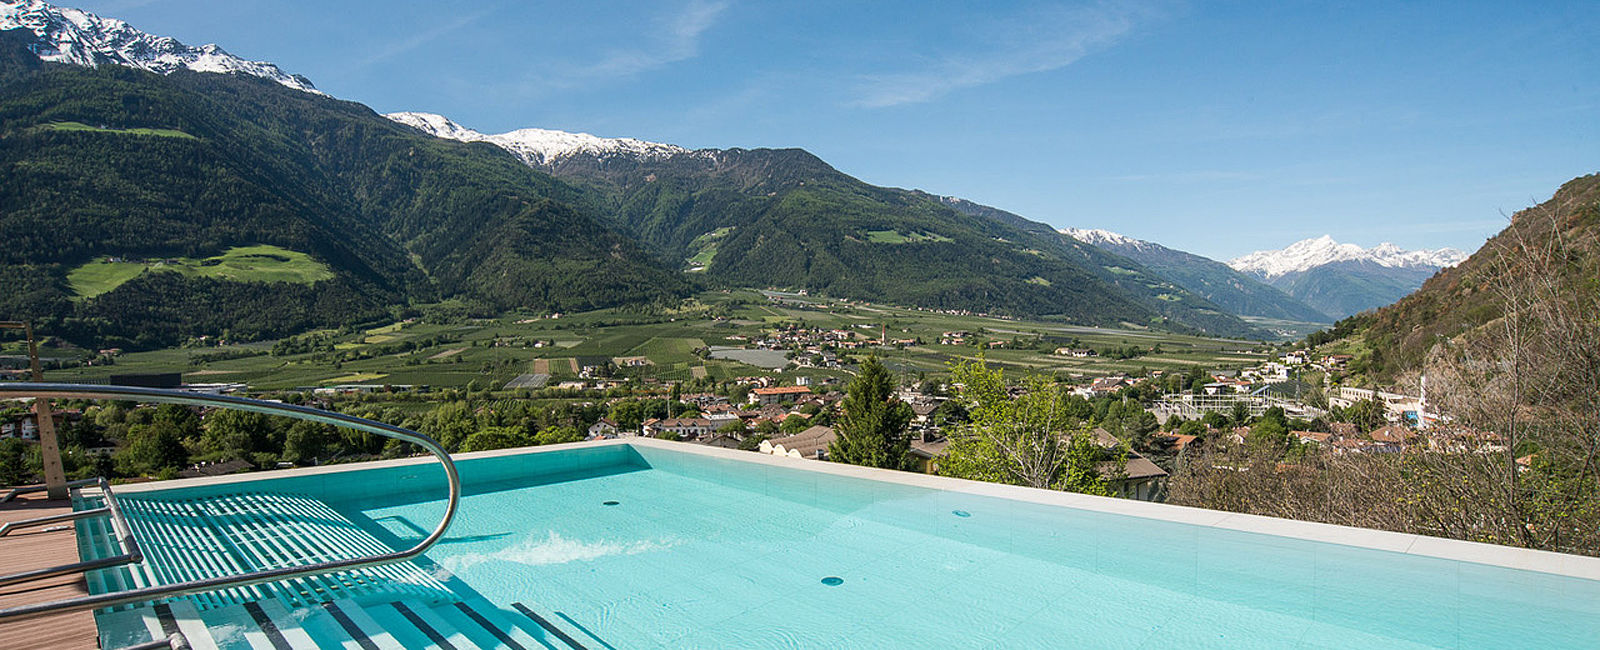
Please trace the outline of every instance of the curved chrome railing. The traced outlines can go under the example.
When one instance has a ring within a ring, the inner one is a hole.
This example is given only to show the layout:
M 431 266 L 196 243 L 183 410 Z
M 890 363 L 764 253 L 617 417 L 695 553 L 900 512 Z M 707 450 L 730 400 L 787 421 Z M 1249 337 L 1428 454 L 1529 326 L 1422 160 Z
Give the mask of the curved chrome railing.
M 306 420 L 354 429 L 417 444 L 436 456 L 443 466 L 448 479 L 449 501 L 442 519 L 432 533 L 409 549 L 378 555 L 260 571 L 79 597 L 50 602 L 0 609 L 0 622 L 25 618 L 61 611 L 99 608 L 340 571 L 353 570 L 411 559 L 422 554 L 445 534 L 456 513 L 461 493 L 460 478 L 448 452 L 434 440 L 422 434 L 372 420 L 295 405 L 230 396 L 138 387 L 44 383 L 0 383 L 0 399 L 24 398 L 117 400 L 228 408 Z

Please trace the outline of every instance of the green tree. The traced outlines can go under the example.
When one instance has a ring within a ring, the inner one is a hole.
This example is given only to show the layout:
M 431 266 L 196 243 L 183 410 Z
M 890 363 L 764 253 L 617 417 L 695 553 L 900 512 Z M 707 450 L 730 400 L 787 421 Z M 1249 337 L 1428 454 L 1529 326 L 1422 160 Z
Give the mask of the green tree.
M 1385 408 L 1381 403 L 1373 399 L 1367 399 L 1356 402 L 1344 411 L 1344 420 L 1356 425 L 1364 432 L 1370 431 L 1386 425 Z
M 334 426 L 303 420 L 296 420 L 285 433 L 285 441 L 282 460 L 297 463 L 320 459 L 338 438 Z
M 610 417 L 622 431 L 637 431 L 646 417 L 644 405 L 637 400 L 622 400 L 613 405 L 610 412 Z
M 534 443 L 532 438 L 519 429 L 511 427 L 486 427 L 468 436 L 462 441 L 460 451 L 465 452 L 485 451 L 489 450 L 530 446 Z
M 1153 414 L 1139 406 L 1137 411 L 1125 415 L 1122 422 L 1125 437 L 1134 448 L 1142 450 L 1151 449 L 1152 434 L 1159 429 L 1159 422 Z
M 545 428 L 534 435 L 534 444 L 543 445 L 583 441 L 585 436 L 572 426 L 564 425 Z
M 274 424 L 270 417 L 264 414 L 234 409 L 220 409 L 210 414 L 205 421 L 205 430 L 199 444 L 206 458 L 216 460 L 250 459 L 255 452 L 281 451 L 272 447 Z M 179 429 L 163 423 L 172 421 L 159 418 L 151 426 L 178 435 Z
M 1234 401 L 1229 417 L 1230 424 L 1235 427 L 1240 427 L 1249 425 L 1251 418 L 1249 410 L 1245 403 L 1238 401 Z
M 1172 432 L 1178 435 L 1185 435 L 1204 436 L 1206 432 L 1206 426 L 1197 420 L 1194 421 L 1182 421 Z
M 164 470 L 174 470 L 188 463 L 188 452 L 174 430 L 168 427 L 143 424 L 130 427 L 125 446 L 117 454 L 116 461 L 120 471 L 129 475 L 140 476 L 160 473 Z
M 843 412 L 836 423 L 837 439 L 829 445 L 829 459 L 838 462 L 882 468 L 901 469 L 906 467 L 910 443 L 907 428 L 914 414 L 910 407 L 893 396 L 894 384 L 891 374 L 874 355 L 863 362 L 860 372 L 847 387 L 846 395 L 841 404 Z
M 1276 414 L 1270 411 L 1258 420 L 1253 426 L 1246 442 L 1251 448 L 1281 456 L 1290 449 L 1292 442 L 1287 422 L 1280 409 L 1275 408 Z
M 31 444 L 18 438 L 0 439 L 0 485 L 15 486 L 33 482 L 34 473 L 30 468 L 26 458 L 30 452 Z
M 460 449 L 465 440 L 480 429 L 468 403 L 464 401 L 452 401 L 441 406 L 424 416 L 419 427 L 419 431 L 432 437 L 447 449 L 453 450 Z
M 170 427 L 183 440 L 193 440 L 199 437 L 202 426 L 201 418 L 194 411 L 187 407 L 174 404 L 162 404 L 156 407 L 152 420 L 153 424 Z
M 809 419 L 796 415 L 788 415 L 781 423 L 779 427 L 780 432 L 786 435 L 793 435 L 802 432 L 810 426 Z
M 1066 389 L 1044 377 L 1035 374 L 1024 379 L 1025 394 L 1012 398 L 1001 369 L 989 369 L 983 361 L 959 364 L 952 371 L 952 383 L 963 385 L 959 397 L 969 405 L 970 422 L 951 430 L 951 443 L 939 464 L 939 474 L 979 480 L 1104 495 L 1112 493 L 1100 465 L 1108 460 L 1106 452 L 1094 440 L 1085 420 L 1074 416 Z
M 106 428 L 116 424 L 123 424 L 126 420 L 126 410 L 116 403 L 111 403 L 101 408 L 95 415 L 95 423 L 102 428 Z

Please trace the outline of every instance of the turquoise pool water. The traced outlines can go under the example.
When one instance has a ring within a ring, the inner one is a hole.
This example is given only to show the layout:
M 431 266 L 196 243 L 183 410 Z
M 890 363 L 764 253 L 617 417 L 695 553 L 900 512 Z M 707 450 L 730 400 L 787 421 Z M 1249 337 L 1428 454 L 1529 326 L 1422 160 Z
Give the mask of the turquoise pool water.
M 526 605 L 580 636 L 588 648 L 1286 648 L 1513 648 L 1600 647 L 1600 581 L 1110 514 L 806 471 L 816 460 L 778 466 L 654 445 L 606 445 L 461 460 L 467 494 L 448 537 L 429 551 L 421 566 L 461 598 L 515 612 L 514 604 Z M 442 517 L 442 471 L 422 465 L 292 475 L 274 479 L 143 493 L 146 500 L 204 500 L 236 492 L 312 494 L 394 549 L 411 545 Z
M 463 462 L 470 489 L 449 536 L 426 555 L 453 589 L 502 605 L 533 603 L 615 648 L 918 648 L 1461 647 L 1596 647 L 1600 642 L 1600 582 L 1437 559 L 925 489 L 645 447 L 612 447 Z M 397 548 L 424 534 L 443 512 L 436 483 L 414 469 L 333 476 L 316 493 L 349 497 L 330 504 Z

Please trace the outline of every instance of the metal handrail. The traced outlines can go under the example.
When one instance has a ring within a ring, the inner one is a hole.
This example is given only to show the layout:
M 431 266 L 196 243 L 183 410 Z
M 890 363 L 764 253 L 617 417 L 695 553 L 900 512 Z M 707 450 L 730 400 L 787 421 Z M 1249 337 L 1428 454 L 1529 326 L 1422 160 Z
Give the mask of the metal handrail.
M 0 525 L 0 537 L 12 530 L 61 521 L 67 521 L 102 516 L 109 517 L 116 543 L 122 552 L 118 555 L 21 572 L 0 577 L 0 587 L 38 579 L 83 572 L 144 561 L 144 556 L 123 514 L 108 481 L 103 476 L 96 479 L 104 503 L 102 507 L 48 516 Z
M 0 497 L 0 504 L 9 502 L 19 495 L 38 492 L 43 492 L 49 489 L 49 485 L 38 485 L 13 488 L 4 495 Z M 99 479 L 93 478 L 72 481 L 66 482 L 66 487 L 70 488 L 90 485 L 96 483 Z
M 441 521 L 430 534 L 409 549 L 383 554 L 295 567 L 286 567 L 257 571 L 234 576 L 223 576 L 0 609 L 0 622 L 23 619 L 59 611 L 91 609 L 283 580 L 330 572 L 352 570 L 411 559 L 422 554 L 445 534 L 456 513 L 461 493 L 459 474 L 447 451 L 428 436 L 376 421 L 302 406 L 231 396 L 139 387 L 43 383 L 0 383 L 0 399 L 24 397 L 55 399 L 103 399 L 229 408 L 294 418 L 348 428 L 406 441 L 422 447 L 439 459 L 447 475 L 450 498 Z

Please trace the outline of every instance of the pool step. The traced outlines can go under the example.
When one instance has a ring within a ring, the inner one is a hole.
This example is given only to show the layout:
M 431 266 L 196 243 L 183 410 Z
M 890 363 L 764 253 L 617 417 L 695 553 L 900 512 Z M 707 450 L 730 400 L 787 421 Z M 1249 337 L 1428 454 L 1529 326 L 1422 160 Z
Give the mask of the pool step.
M 122 550 L 118 544 L 109 519 L 104 517 L 93 517 L 76 521 L 77 541 L 80 559 L 98 559 L 121 554 Z M 102 593 L 110 591 L 119 591 L 147 586 L 142 573 L 132 572 L 127 565 L 123 565 L 85 572 L 85 580 L 91 593 Z M 74 503 L 74 510 L 96 509 L 104 504 L 100 497 L 78 497 Z M 121 606 L 116 609 L 127 609 L 129 606 Z
M 91 579 L 91 588 L 98 593 L 148 584 L 163 584 L 388 553 L 394 550 L 320 500 L 299 494 L 236 493 L 184 500 L 158 500 L 126 496 L 118 499 L 147 557 L 144 563 L 116 570 L 98 572 Z M 202 610 L 227 607 L 248 602 L 275 600 L 292 609 L 344 598 L 381 603 L 410 597 L 430 605 L 458 600 L 434 575 L 413 563 L 405 562 L 247 587 L 234 588 L 185 597 Z M 89 539 L 99 535 L 86 530 L 79 547 L 85 560 L 114 554 L 115 547 Z
M 379 603 L 360 603 L 353 599 L 338 599 L 298 608 L 287 608 L 273 599 L 201 610 L 188 600 L 96 613 L 101 647 L 110 650 L 167 637 L 174 631 L 181 631 L 195 650 L 287 650 L 303 648 L 342 648 L 350 650 L 405 650 L 415 648 L 437 650 L 602 650 L 610 646 L 583 642 L 579 631 L 566 628 L 559 617 L 518 604 L 508 611 L 478 598 L 431 605 L 412 598 Z

